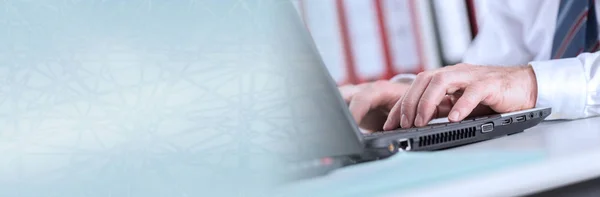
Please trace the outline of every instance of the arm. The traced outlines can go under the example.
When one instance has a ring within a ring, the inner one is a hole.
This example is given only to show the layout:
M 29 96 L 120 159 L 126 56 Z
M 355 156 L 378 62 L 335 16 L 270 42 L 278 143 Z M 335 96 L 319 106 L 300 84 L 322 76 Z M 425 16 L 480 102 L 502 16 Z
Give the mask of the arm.
M 436 105 L 443 99 L 443 95 L 461 92 L 460 97 L 454 104 L 448 116 L 449 120 L 456 122 L 465 118 L 479 103 L 488 106 L 493 110 L 499 113 L 511 112 L 535 107 L 548 106 L 553 108 L 553 114 L 547 119 L 574 119 L 600 115 L 600 69 L 600 52 L 582 54 L 577 57 L 554 60 L 529 62 L 529 66 L 507 67 L 500 67 L 480 66 L 465 64 L 429 71 L 419 74 L 403 98 L 392 109 L 383 129 L 389 129 L 401 123 L 402 127 L 421 126 L 425 125 L 433 116 Z
M 489 12 L 477 37 L 465 55 L 464 62 L 479 65 L 532 65 L 537 85 L 537 97 L 535 107 L 553 107 L 553 114 L 546 119 L 575 119 L 600 115 L 600 70 L 600 52 L 582 54 L 577 57 L 558 60 L 536 61 L 531 61 L 536 53 L 528 49 L 525 44 L 525 33 L 537 19 L 529 16 L 537 15 L 540 9 L 529 9 L 542 4 L 539 0 L 529 1 L 518 1 L 508 0 L 504 1 L 488 1 Z M 540 43 L 540 47 L 552 47 L 542 45 L 541 35 L 537 35 L 535 43 Z
M 536 107 L 553 107 L 553 114 L 547 119 L 574 119 L 600 115 L 600 80 L 598 68 L 600 64 L 600 52 L 582 54 L 575 58 L 568 58 L 559 60 L 537 61 L 531 61 L 538 48 L 530 50 L 526 47 L 524 33 L 528 36 L 528 42 L 544 43 L 544 40 L 526 33 L 535 19 L 535 13 L 525 14 L 522 7 L 536 12 L 531 3 L 541 3 L 534 0 L 520 3 L 530 4 L 519 7 L 516 1 L 491 1 L 491 6 L 495 7 L 486 20 L 484 27 L 465 56 L 465 64 L 429 71 L 419 74 L 406 94 L 392 109 L 385 124 L 383 129 L 390 129 L 399 125 L 403 127 L 422 126 L 433 116 L 436 105 L 443 99 L 443 95 L 448 94 L 460 93 L 459 98 L 454 104 L 448 117 L 451 121 L 459 121 L 465 118 L 479 103 L 488 106 L 493 110 L 499 113 L 509 112 Z M 489 65 L 524 65 L 515 67 L 494 67 Z
M 536 106 L 543 107 L 549 106 L 553 108 L 553 112 L 549 119 L 573 119 L 582 118 L 600 115 L 600 51 L 593 53 L 585 53 L 573 58 L 569 58 L 557 60 L 541 61 L 535 61 L 530 63 L 534 70 L 538 86 L 538 94 Z
M 533 6 L 541 2 L 533 0 L 525 2 L 511 1 L 490 1 L 489 6 L 493 7 L 488 15 L 481 31 L 466 54 L 464 60 L 460 67 L 453 66 L 422 73 L 417 77 L 404 97 L 392 109 L 387 119 L 385 128 L 391 128 L 399 124 L 403 127 L 422 126 L 433 116 L 435 107 L 442 99 L 444 94 L 460 93 L 459 99 L 454 104 L 448 117 L 452 121 L 460 121 L 470 114 L 477 104 L 486 105 L 498 113 L 508 112 L 531 108 L 537 106 L 548 106 L 553 107 L 554 114 L 548 119 L 570 119 L 594 116 L 600 114 L 600 97 L 597 93 L 600 83 L 600 77 L 595 77 L 599 63 L 595 62 L 600 54 L 583 54 L 576 58 L 544 61 L 532 61 L 534 56 L 540 50 L 528 48 L 525 42 L 544 43 L 544 40 L 537 37 L 532 38 L 532 33 L 528 32 L 536 19 L 535 15 L 540 11 Z M 490 67 L 490 65 L 513 65 L 519 67 Z M 527 10 L 534 13 L 527 13 L 522 10 Z
M 533 16 L 538 14 L 541 9 L 534 7 L 542 4 L 540 0 L 526 1 L 489 1 L 490 11 L 482 27 L 481 31 L 464 57 L 464 62 L 479 65 L 531 65 L 534 73 L 537 86 L 537 95 L 535 107 L 553 107 L 553 114 L 546 119 L 574 119 L 600 115 L 600 75 L 598 69 L 600 65 L 600 52 L 582 54 L 577 57 L 558 60 L 536 61 L 531 61 L 539 49 L 528 49 L 524 41 L 528 38 L 530 42 L 537 43 L 536 47 L 553 47 L 550 45 L 546 46 L 542 38 L 547 31 L 541 31 L 535 34 L 525 33 L 537 19 Z

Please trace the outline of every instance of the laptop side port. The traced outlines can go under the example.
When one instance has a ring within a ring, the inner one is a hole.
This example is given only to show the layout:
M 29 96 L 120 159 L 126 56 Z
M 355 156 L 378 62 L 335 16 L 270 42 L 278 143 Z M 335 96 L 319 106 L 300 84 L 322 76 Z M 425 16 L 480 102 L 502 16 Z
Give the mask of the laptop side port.
M 411 142 L 411 140 L 409 139 L 404 138 L 399 140 L 398 141 L 398 151 L 410 151 L 412 147 Z
M 523 116 L 519 116 L 515 118 L 515 122 L 521 122 L 525 121 L 525 117 L 526 119 L 525 115 L 521 115 Z
M 510 118 L 503 120 L 502 125 L 508 125 L 512 123 L 512 119 Z
M 481 127 L 481 132 L 483 133 L 487 133 L 493 131 L 494 127 L 494 124 L 492 123 L 485 123 L 487 124 L 483 124 Z

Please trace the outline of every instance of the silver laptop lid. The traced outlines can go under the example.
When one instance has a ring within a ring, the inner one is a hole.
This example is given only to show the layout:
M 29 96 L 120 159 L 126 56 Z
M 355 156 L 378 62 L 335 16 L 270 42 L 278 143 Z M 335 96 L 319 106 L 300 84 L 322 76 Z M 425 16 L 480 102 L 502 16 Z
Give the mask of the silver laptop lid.
M 288 1 L 278 0 L 244 1 L 159 1 L 137 0 L 124 1 L 104 0 L 70 1 L 61 0 L 27 1 L 0 1 L 0 151 L 0 182 L 24 186 L 30 192 L 49 192 L 46 196 L 86 195 L 84 190 L 95 191 L 94 187 L 105 188 L 101 194 L 124 194 L 129 191 L 138 191 L 142 194 L 165 196 L 172 190 L 184 190 L 189 196 L 198 196 L 196 187 L 203 184 L 216 190 L 227 187 L 216 184 L 221 180 L 234 183 L 224 178 L 246 173 L 259 174 L 265 170 L 263 160 L 299 159 L 359 153 L 362 149 L 358 131 L 325 69 L 294 9 Z M 248 175 L 240 184 L 253 183 Z M 45 191 L 42 186 L 55 189 Z

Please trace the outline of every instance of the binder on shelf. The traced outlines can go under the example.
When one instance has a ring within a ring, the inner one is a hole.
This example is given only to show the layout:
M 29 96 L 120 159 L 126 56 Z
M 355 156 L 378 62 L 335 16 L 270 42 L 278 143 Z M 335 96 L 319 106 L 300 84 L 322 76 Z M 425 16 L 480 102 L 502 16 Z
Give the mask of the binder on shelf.
M 433 7 L 435 11 L 435 17 L 439 38 L 441 55 L 444 64 L 452 64 L 459 63 L 462 59 L 472 40 L 472 36 L 477 27 L 470 25 L 470 9 L 467 2 L 468 0 L 433 0 Z
M 388 79 L 400 73 L 416 73 L 426 70 L 440 67 L 440 61 L 430 1 L 407 0 L 295 0 L 295 3 L 321 54 L 328 69 L 339 84 L 353 84 L 380 79 Z

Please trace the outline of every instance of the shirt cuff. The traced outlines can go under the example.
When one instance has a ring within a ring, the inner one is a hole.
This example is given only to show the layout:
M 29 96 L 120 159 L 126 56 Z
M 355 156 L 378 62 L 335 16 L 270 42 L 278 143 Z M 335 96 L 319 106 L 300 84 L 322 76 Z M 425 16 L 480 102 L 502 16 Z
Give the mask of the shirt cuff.
M 537 94 L 536 107 L 552 107 L 552 114 L 546 119 L 571 119 L 582 118 L 586 100 L 586 82 L 581 61 L 576 58 L 568 58 L 564 59 L 545 61 L 538 61 L 530 62 L 536 76 L 538 94 Z
M 406 83 L 410 84 L 416 79 L 416 75 L 414 74 L 399 74 L 390 79 L 390 81 L 395 82 L 402 83 Z

